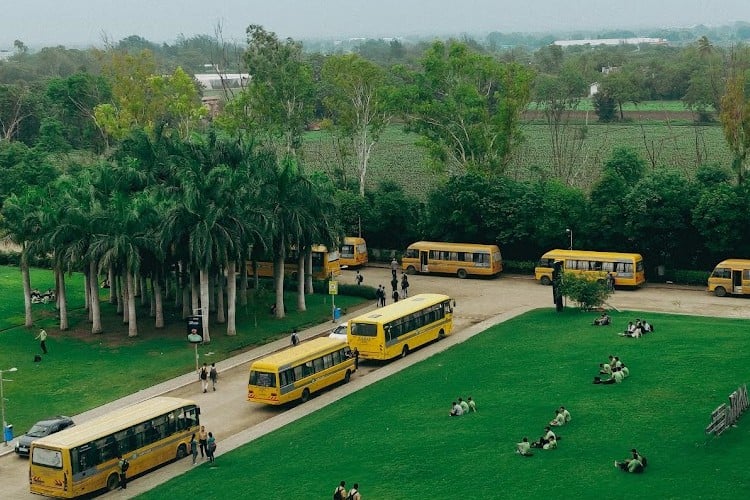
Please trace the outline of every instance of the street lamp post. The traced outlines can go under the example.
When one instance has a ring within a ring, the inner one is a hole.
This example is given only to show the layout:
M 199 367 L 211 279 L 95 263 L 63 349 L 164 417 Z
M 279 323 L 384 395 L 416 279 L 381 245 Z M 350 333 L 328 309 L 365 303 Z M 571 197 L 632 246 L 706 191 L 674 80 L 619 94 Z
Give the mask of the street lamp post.
M 568 234 L 569 238 L 569 250 L 572 250 L 573 248 L 573 232 L 570 228 L 566 228 L 566 233 Z
M 13 381 L 9 379 L 7 380 L 2 379 L 5 372 L 14 372 L 18 369 L 15 367 L 6 370 L 0 370 L 0 405 L 1 411 L 3 440 L 4 446 L 8 447 L 8 443 L 6 437 L 6 429 L 5 406 L 5 401 L 3 389 L 3 381 Z

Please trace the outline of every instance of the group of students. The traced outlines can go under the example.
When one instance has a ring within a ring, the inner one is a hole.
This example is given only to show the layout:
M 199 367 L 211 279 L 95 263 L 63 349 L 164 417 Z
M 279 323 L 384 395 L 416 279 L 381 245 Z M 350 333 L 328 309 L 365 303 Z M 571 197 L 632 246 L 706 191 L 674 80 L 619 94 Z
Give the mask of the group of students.
M 534 456 L 530 448 L 538 448 L 546 450 L 556 449 L 559 437 L 551 429 L 552 426 L 559 427 L 565 425 L 571 421 L 571 414 L 564 406 L 560 406 L 555 412 L 555 416 L 553 420 L 549 422 L 549 425 L 545 427 L 544 433 L 537 441 L 529 442 L 527 437 L 524 437 L 521 442 L 517 443 L 515 452 L 523 456 Z
M 477 410 L 475 401 L 469 396 L 465 402 L 460 396 L 457 401 L 453 401 L 451 405 L 451 409 L 449 413 L 450 416 L 460 416 L 472 412 L 476 412 Z
M 647 465 L 647 459 L 637 451 L 634 447 L 631 451 L 632 456 L 622 461 L 614 461 L 614 466 L 625 472 L 636 473 L 642 472 Z
M 334 489 L 333 498 L 335 500 L 361 500 L 361 496 L 359 492 L 359 484 L 355 482 L 351 489 L 347 491 L 346 486 L 346 481 L 342 480 L 335 490 Z
M 602 363 L 599 364 L 599 375 L 606 375 L 610 378 L 603 379 L 599 376 L 595 376 L 593 383 L 596 384 L 609 384 L 622 383 L 630 374 L 629 368 L 622 362 L 618 356 L 609 355 L 608 362 Z
M 628 325 L 624 332 L 619 333 L 620 336 L 638 338 L 646 334 L 654 331 L 654 326 L 647 321 L 636 318 L 635 322 L 632 321 L 628 322 Z

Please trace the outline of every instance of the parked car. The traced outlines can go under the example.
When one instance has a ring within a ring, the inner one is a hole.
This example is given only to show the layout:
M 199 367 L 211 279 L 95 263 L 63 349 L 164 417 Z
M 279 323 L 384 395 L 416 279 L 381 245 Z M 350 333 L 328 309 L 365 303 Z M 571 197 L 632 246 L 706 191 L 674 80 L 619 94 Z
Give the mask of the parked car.
M 347 333 L 348 321 L 340 324 L 333 329 L 329 335 L 329 337 L 341 340 L 347 341 Z
M 26 433 L 18 437 L 15 447 L 15 453 L 22 456 L 29 456 L 31 443 L 35 440 L 60 431 L 75 425 L 72 419 L 66 416 L 56 416 L 51 418 L 39 421 Z

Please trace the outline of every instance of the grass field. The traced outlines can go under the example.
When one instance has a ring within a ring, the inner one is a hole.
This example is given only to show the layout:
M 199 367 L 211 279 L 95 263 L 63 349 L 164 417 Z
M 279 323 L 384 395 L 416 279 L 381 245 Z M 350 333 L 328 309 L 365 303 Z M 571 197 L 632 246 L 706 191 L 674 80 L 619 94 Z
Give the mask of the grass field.
M 747 415 L 718 439 L 704 435 L 711 411 L 750 378 L 750 365 L 747 358 L 747 321 L 651 314 L 646 317 L 655 324 L 655 332 L 639 340 L 617 337 L 618 327 L 590 327 L 594 315 L 570 309 L 561 314 L 549 309 L 530 312 L 500 325 L 217 459 L 216 467 L 197 467 L 138 498 L 174 498 L 187 493 L 204 498 L 228 498 L 241 491 L 255 499 L 296 498 L 305 499 L 328 498 L 339 481 L 359 482 L 364 499 L 449 498 L 714 498 L 750 489 L 750 435 Z M 556 451 L 537 450 L 534 457 L 524 458 L 514 454 L 514 444 L 524 436 L 535 440 L 560 404 L 572 411 L 572 422 L 557 432 L 562 438 Z M 591 380 L 610 353 L 621 357 L 632 372 L 621 385 L 592 385 Z M 613 467 L 613 460 L 626 458 L 635 446 L 650 460 L 644 474 L 626 474 Z M 478 413 L 456 418 L 448 417 L 450 402 L 458 396 L 472 396 L 478 403 Z M 614 324 L 623 326 L 639 312 L 613 314 Z
M 102 303 L 102 317 L 105 334 L 90 335 L 90 325 L 86 320 L 82 294 L 76 311 L 71 311 L 70 320 L 71 330 L 67 332 L 56 330 L 54 305 L 34 305 L 35 327 L 31 329 L 22 327 L 7 328 L 9 322 L 23 323 L 23 299 L 19 268 L 0 266 L 2 316 L 6 329 L 0 332 L 0 369 L 18 368 L 11 381 L 4 385 L 7 421 L 14 425 L 16 434 L 22 433 L 38 420 L 56 414 L 73 415 L 194 370 L 194 347 L 186 341 L 184 322 L 167 306 L 167 328 L 156 330 L 146 308 L 138 311 L 139 337 L 128 338 L 126 328 L 109 303 Z M 223 325 L 212 325 L 211 343 L 199 346 L 201 361 L 207 362 L 220 361 L 247 349 L 288 335 L 293 327 L 300 329 L 330 320 L 331 305 L 329 296 L 317 294 L 307 297 L 307 312 L 296 312 L 296 297 L 289 293 L 285 298 L 289 314 L 281 321 L 267 315 L 267 300 L 258 301 L 257 306 L 238 307 L 237 336 L 227 337 Z M 49 352 L 40 363 L 33 363 L 34 354 L 40 353 L 37 336 L 39 326 L 44 326 L 50 335 L 47 341 Z M 362 302 L 360 298 L 341 295 L 336 298 L 336 306 L 346 309 Z M 75 297 L 82 288 L 82 276 L 74 273 L 70 278 L 69 292 Z M 35 270 L 32 283 L 41 289 L 46 275 L 52 276 L 51 271 Z
M 607 124 L 599 124 L 593 112 L 588 120 L 586 136 L 579 153 L 572 162 L 576 167 L 577 177 L 571 182 L 586 189 L 597 180 L 603 164 L 617 147 L 629 147 L 637 151 L 650 166 L 675 168 L 691 175 L 700 164 L 720 164 L 728 168 L 731 164 L 731 156 L 720 125 L 701 126 L 664 120 Z M 379 182 L 387 179 L 394 180 L 412 195 L 422 199 L 445 178 L 445 173 L 436 171 L 427 165 L 424 150 L 415 145 L 419 136 L 404 133 L 401 126 L 393 125 L 383 135 L 379 143 L 374 146 L 366 182 L 368 189 L 375 190 Z M 509 176 L 518 179 L 531 179 L 548 178 L 551 174 L 551 161 L 552 155 L 549 130 L 546 125 L 536 122 L 523 122 L 521 126 L 524 140 L 511 159 L 507 172 Z M 342 165 L 336 160 L 330 134 L 323 130 L 305 134 L 305 158 L 312 168 L 329 172 Z M 351 158 L 345 171 L 348 179 L 357 179 Z

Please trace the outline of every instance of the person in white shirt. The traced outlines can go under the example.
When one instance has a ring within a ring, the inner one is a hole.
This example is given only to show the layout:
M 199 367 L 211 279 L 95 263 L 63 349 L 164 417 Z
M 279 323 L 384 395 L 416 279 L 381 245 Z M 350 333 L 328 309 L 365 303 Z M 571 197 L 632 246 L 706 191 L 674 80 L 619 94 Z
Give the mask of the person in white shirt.
M 462 408 L 456 401 L 452 402 L 452 408 L 449 414 L 451 416 L 459 416 L 463 415 L 463 410 Z

